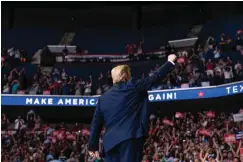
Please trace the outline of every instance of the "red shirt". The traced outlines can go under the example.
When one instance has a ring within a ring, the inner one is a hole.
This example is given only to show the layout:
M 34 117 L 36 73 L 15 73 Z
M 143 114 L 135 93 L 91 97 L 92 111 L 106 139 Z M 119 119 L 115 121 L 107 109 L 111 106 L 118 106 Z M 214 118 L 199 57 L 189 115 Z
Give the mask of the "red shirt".
M 213 64 L 211 63 L 207 63 L 206 68 L 207 66 L 207 70 L 213 70 Z
M 128 44 L 126 47 L 128 51 L 128 54 L 134 54 L 134 49 L 137 47 L 133 44 Z

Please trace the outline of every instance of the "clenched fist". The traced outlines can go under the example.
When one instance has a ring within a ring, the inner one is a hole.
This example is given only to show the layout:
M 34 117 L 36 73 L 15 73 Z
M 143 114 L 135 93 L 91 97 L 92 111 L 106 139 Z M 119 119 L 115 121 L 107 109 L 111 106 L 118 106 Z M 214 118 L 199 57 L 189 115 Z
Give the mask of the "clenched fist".
M 168 61 L 175 63 L 177 56 L 174 54 L 170 54 L 168 57 Z

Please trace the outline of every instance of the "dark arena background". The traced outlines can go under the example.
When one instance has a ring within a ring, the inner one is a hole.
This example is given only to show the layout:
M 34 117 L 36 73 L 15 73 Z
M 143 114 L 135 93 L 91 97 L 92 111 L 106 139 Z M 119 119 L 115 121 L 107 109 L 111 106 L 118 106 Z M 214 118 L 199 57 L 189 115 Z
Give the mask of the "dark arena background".
M 141 78 L 147 77 L 161 65 L 165 63 L 169 54 L 176 54 L 181 63 L 176 63 L 175 69 L 148 92 L 150 117 L 149 137 L 144 145 L 143 162 L 240 162 L 243 155 L 243 65 L 243 14 L 242 3 L 238 2 L 152 2 L 1 2 L 2 25 L 1 30 L 1 153 L 1 161 L 6 162 L 99 162 L 104 160 L 93 158 L 88 154 L 87 146 L 91 122 L 98 97 L 111 88 L 112 82 L 110 71 L 113 67 L 119 64 L 126 64 L 131 67 L 132 77 Z M 103 130 L 99 141 L 102 144 Z

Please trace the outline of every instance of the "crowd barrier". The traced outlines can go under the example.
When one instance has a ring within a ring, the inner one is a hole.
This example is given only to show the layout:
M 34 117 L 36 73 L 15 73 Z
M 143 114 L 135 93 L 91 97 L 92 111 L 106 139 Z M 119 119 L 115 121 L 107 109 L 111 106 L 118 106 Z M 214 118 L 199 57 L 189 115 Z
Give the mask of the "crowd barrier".
M 226 84 L 218 86 L 201 87 L 195 88 L 186 88 L 176 89 L 164 90 L 148 91 L 148 98 L 150 102 L 157 102 L 177 100 L 201 99 L 207 98 L 211 98 L 220 97 L 243 93 L 243 81 L 235 82 L 230 84 Z M 1 105 L 12 106 L 87 106 L 95 106 L 98 100 L 97 100 L 99 96 L 67 96 L 45 95 L 21 95 L 1 94 Z

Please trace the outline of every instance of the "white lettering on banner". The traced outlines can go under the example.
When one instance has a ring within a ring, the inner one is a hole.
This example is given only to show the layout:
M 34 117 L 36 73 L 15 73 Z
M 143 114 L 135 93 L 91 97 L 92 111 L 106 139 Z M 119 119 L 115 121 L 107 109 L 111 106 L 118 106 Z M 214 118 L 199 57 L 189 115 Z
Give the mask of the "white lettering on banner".
M 95 104 L 95 99 L 79 99 L 73 98 L 75 99 L 59 99 L 57 105 L 95 105 L 96 103 Z
M 39 98 L 34 99 L 34 100 L 33 102 L 33 98 L 26 98 L 26 105 L 30 104 L 39 105 L 52 105 L 53 103 L 53 99 L 51 98 L 45 98 L 37 99 Z
M 38 99 L 35 99 L 33 104 L 35 104 L 39 105 L 40 103 Z
M 240 86 L 237 85 L 235 86 L 226 87 L 227 93 L 229 94 L 233 94 L 243 92 L 243 85 L 238 85 Z
M 59 99 L 57 105 L 63 105 L 63 100 L 61 99 Z
M 173 99 L 173 94 L 172 93 L 168 93 L 167 95 L 167 99 Z
M 41 99 L 41 104 L 46 104 L 46 99 Z
M 91 105 L 94 105 L 95 104 L 95 100 L 93 99 L 91 99 L 90 102 Z
M 90 99 L 82 99 L 72 98 L 74 99 L 67 98 L 69 99 L 65 98 L 61 98 L 56 102 L 58 103 L 53 103 L 53 98 L 26 98 L 25 102 L 27 106 L 28 105 L 51 105 L 55 104 L 60 105 L 85 105 L 83 106 L 87 105 L 91 105 L 92 106 L 97 104 L 98 100 L 97 99 L 97 103 L 94 98 Z
M 84 100 L 82 99 L 79 100 L 79 105 L 84 105 Z
M 67 104 L 71 105 L 71 99 L 65 99 L 65 105 L 69 105 Z
M 73 105 L 77 105 L 77 99 L 73 99 Z
M 160 93 L 156 94 L 150 94 L 148 97 L 150 101 L 154 101 L 167 100 L 172 100 L 177 98 L 176 92 L 172 93 L 174 92 L 169 92 L 171 93 L 166 93 L 158 94 Z
M 26 98 L 26 102 L 27 106 L 28 104 L 32 104 L 33 99 L 31 98 Z

